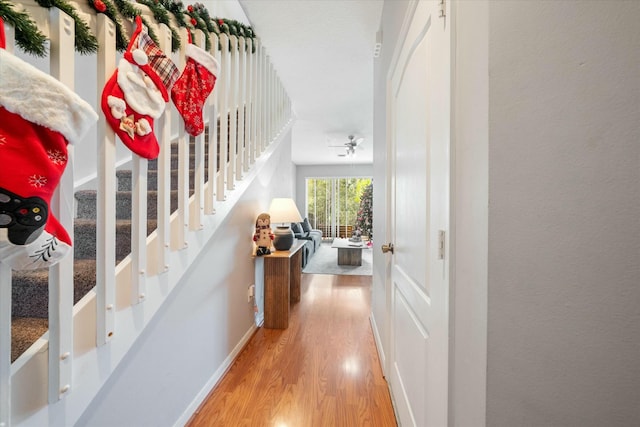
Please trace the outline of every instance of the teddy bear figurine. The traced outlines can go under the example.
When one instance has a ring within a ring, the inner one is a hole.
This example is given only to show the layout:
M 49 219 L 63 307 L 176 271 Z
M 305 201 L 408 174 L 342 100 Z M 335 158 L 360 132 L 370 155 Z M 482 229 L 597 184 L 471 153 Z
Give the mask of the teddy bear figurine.
M 271 253 L 272 242 L 275 236 L 272 232 L 270 224 L 270 215 L 267 213 L 262 213 L 257 218 L 255 226 L 255 232 L 253 236 L 253 241 L 257 244 L 256 255 L 258 256 L 267 255 Z

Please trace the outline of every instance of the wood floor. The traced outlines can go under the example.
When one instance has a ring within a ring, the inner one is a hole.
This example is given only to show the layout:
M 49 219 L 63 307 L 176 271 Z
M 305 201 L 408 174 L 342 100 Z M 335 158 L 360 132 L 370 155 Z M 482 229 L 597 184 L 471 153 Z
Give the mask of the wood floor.
M 330 426 L 351 427 L 371 426 L 390 427 L 397 425 L 392 407 L 387 384 L 382 374 L 369 320 L 371 276 L 340 276 L 303 274 L 301 302 L 293 305 L 288 329 L 282 330 L 259 328 L 227 373 L 192 417 L 187 426 L 245 427 L 326 427 Z

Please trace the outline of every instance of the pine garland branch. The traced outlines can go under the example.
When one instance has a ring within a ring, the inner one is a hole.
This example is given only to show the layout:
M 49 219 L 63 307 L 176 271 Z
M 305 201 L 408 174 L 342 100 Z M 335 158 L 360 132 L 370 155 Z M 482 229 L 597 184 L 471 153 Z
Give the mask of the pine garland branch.
M 116 49 L 121 52 L 127 49 L 129 41 L 124 32 L 123 27 L 116 8 L 109 0 L 87 0 L 90 6 L 98 13 L 103 13 L 114 23 L 116 30 Z
M 127 0 L 113 0 L 116 7 L 122 16 L 132 21 L 133 22 L 137 16 L 141 16 L 142 23 L 147 27 L 147 33 L 157 45 L 159 42 L 157 36 L 148 22 L 144 16 L 142 16 L 141 12 L 130 4 Z
M 187 14 L 191 19 L 191 24 L 196 28 L 201 30 L 205 35 L 205 49 L 209 52 L 211 48 L 211 44 L 209 36 L 210 34 L 209 28 L 204 20 L 197 11 L 204 7 L 202 4 L 196 3 L 197 7 L 190 5 L 187 8 Z
M 45 45 L 46 39 L 45 35 L 40 31 L 35 23 L 31 19 L 28 13 L 15 11 L 10 3 L 4 0 L 0 0 L 0 17 L 15 29 L 15 42 L 22 50 L 30 54 L 38 57 L 42 57 L 46 56 L 47 52 Z
M 170 24 L 168 12 L 164 5 L 156 0 L 137 0 L 137 2 L 146 6 L 151 10 L 157 22 L 164 24 L 170 29 L 172 36 L 172 52 L 176 52 L 180 49 L 181 45 L 180 39 L 178 34 L 175 30 Z
M 75 26 L 75 50 L 82 54 L 89 54 L 97 52 L 98 48 L 98 43 L 96 38 L 90 31 L 88 26 L 78 15 L 74 7 L 64 0 L 35 0 L 40 6 L 48 9 L 52 7 L 56 7 L 68 15 L 74 20 Z
M 247 39 L 255 40 L 255 34 L 250 26 L 247 26 L 235 20 L 220 18 L 214 18 L 212 21 L 220 31 L 215 33 L 224 33 L 230 36 L 233 35 L 239 37 L 245 37 L 245 44 L 247 41 Z M 252 53 L 256 52 L 255 44 L 252 44 Z
M 187 29 L 191 35 L 191 39 L 193 39 L 194 35 L 191 28 L 189 26 L 186 21 L 183 4 L 181 0 L 158 0 L 165 8 L 167 10 L 173 14 L 179 27 Z

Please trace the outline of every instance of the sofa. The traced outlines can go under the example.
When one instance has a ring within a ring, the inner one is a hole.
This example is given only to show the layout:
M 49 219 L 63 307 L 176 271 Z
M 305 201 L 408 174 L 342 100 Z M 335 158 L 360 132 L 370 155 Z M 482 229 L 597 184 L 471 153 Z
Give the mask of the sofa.
M 323 235 L 322 231 L 317 229 L 312 229 L 307 217 L 301 223 L 292 223 L 291 228 L 294 234 L 297 239 L 306 241 L 303 250 L 302 263 L 303 269 L 316 251 L 317 251 L 321 244 Z

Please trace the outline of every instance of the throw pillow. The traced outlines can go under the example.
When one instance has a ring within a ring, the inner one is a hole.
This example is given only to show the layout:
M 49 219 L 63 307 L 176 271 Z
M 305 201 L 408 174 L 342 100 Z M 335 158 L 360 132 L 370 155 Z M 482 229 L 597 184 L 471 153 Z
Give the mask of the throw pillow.
M 303 222 L 301 224 L 302 229 L 306 232 L 308 233 L 309 232 L 313 229 L 312 228 L 308 220 L 308 218 L 305 218 Z
M 294 234 L 299 235 L 297 234 L 302 234 L 302 229 L 299 223 L 291 223 L 291 228 Z

